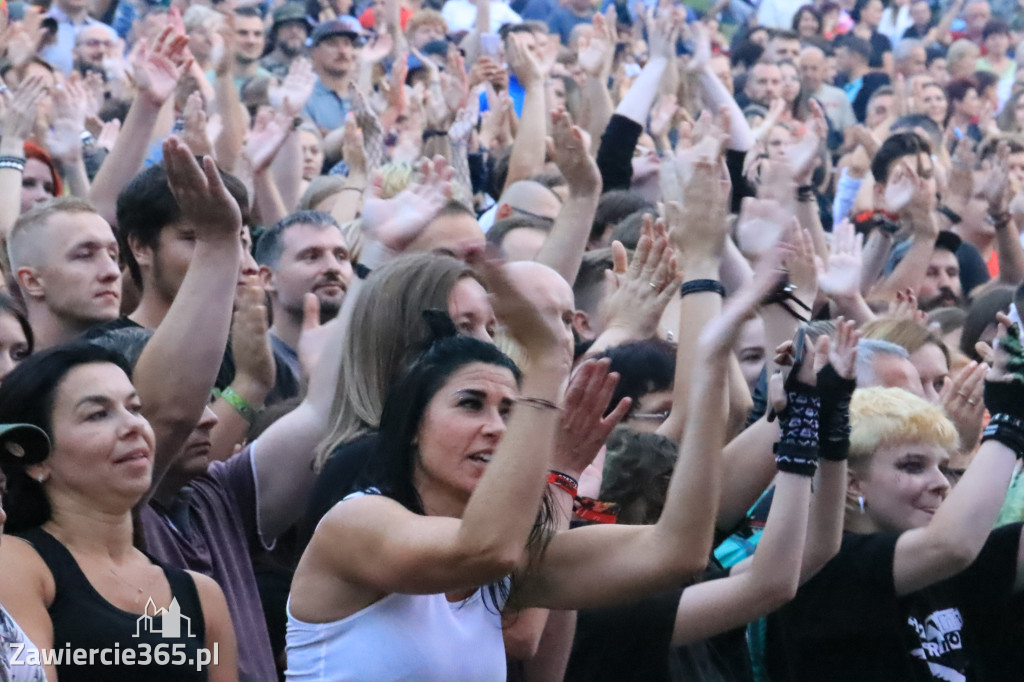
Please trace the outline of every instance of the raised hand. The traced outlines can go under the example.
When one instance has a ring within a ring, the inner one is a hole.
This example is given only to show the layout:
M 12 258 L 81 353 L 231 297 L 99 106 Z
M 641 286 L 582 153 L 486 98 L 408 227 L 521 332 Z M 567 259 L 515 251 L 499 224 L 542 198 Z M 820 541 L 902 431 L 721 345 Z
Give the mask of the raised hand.
M 909 216 L 921 217 L 930 215 L 936 201 L 933 193 L 929 190 L 927 182 L 921 178 L 908 160 L 903 158 L 892 171 L 886 186 L 884 197 L 887 210 Z M 913 221 L 915 227 L 926 223 L 930 225 L 935 221 L 917 219 Z
M 199 91 L 195 91 L 188 96 L 182 117 L 184 127 L 180 138 L 194 154 L 199 156 L 212 155 L 213 151 L 207 129 L 208 122 L 202 95 Z
M 375 173 L 368 188 L 362 211 L 363 232 L 393 251 L 402 251 L 416 238 L 451 197 L 452 188 L 451 183 L 452 171 L 444 157 L 437 156 L 432 160 L 423 159 L 419 166 L 419 178 L 392 199 L 381 199 L 382 175 Z
M 271 114 L 270 112 L 260 112 L 253 127 L 246 135 L 243 153 L 250 163 L 254 173 L 262 172 L 268 169 L 287 138 L 292 131 L 292 117 L 284 113 Z
M 152 48 L 145 42 L 141 42 L 132 64 L 134 79 L 139 95 L 155 106 L 162 106 L 173 93 L 178 81 L 190 65 L 191 60 L 186 57 L 187 38 L 183 35 L 175 34 L 173 27 L 166 27 Z
M 1010 150 L 1007 140 L 999 141 L 995 154 L 985 162 L 984 167 L 988 174 L 980 190 L 988 202 L 988 213 L 994 216 L 1007 213 L 1012 195 L 1009 188 L 1009 181 L 1008 162 Z
M 591 77 L 607 79 L 612 66 L 617 38 L 615 30 L 616 24 L 615 11 L 614 7 L 609 7 L 605 15 L 596 12 L 592 20 L 593 30 L 591 35 L 582 34 L 577 45 L 577 63 L 584 72 Z
M 570 115 L 562 108 L 552 114 L 552 135 L 554 142 L 554 156 L 556 165 L 565 178 L 571 195 L 588 196 L 599 194 L 602 186 L 601 176 L 594 159 L 590 156 L 583 132 L 578 126 L 574 126 Z
M 658 99 L 651 111 L 650 116 L 649 132 L 656 141 L 662 139 L 668 132 L 679 108 L 677 104 L 677 97 L 673 94 L 663 94 Z
M 619 378 L 618 374 L 609 372 L 610 359 L 584 361 L 572 375 L 566 392 L 563 409 L 556 438 L 556 447 L 552 463 L 553 469 L 577 478 L 594 460 L 613 429 L 625 416 L 631 405 L 630 398 L 623 398 L 607 416 L 605 415 Z
M 489 292 L 496 317 L 510 336 L 526 351 L 529 363 L 537 361 L 557 363 L 568 370 L 572 363 L 571 350 L 567 347 L 563 322 L 555 315 L 546 314 L 540 308 L 537 301 L 526 295 L 510 276 L 508 269 L 502 261 L 485 257 L 479 250 L 468 254 L 467 261 L 474 267 Z
M 108 151 L 112 150 L 120 133 L 121 123 L 120 119 L 113 119 L 104 123 L 96 140 L 96 145 Z
M 792 223 L 792 214 L 787 212 L 778 201 L 771 199 L 760 199 L 753 197 L 746 197 L 742 200 L 739 221 L 735 231 L 745 253 L 752 257 L 760 255 L 777 243 L 786 229 Z
M 820 356 L 816 353 L 814 363 L 814 373 L 817 374 L 827 364 L 831 365 L 840 377 L 848 380 L 855 379 L 856 372 L 857 345 L 860 338 L 860 333 L 856 328 L 855 322 L 839 317 L 836 321 L 836 330 L 832 337 L 820 337 L 827 340 L 823 347 L 826 352 Z
M 3 138 L 9 142 L 19 141 L 18 148 L 23 142 L 31 137 L 35 129 L 37 118 L 37 110 L 40 102 L 49 91 L 41 74 L 34 74 L 24 79 L 15 91 L 9 101 L 3 114 Z
M 233 356 L 236 366 L 235 382 L 246 382 L 257 386 L 264 391 L 272 390 L 275 382 L 276 365 L 268 335 L 268 313 L 265 303 L 265 292 L 262 287 L 250 283 L 241 288 L 232 322 L 230 341 Z
M 465 69 L 465 61 L 461 54 L 454 50 L 449 50 L 447 69 L 440 74 L 441 87 L 448 113 L 453 114 L 466 106 L 470 96 L 469 79 Z
M 650 338 L 656 334 L 658 323 L 665 309 L 675 293 L 677 280 L 675 256 L 669 244 L 663 221 L 654 222 L 650 215 L 645 215 L 641 236 L 632 260 L 622 275 L 611 270 L 606 271 L 606 296 L 600 312 L 605 329 L 621 329 L 627 331 L 630 338 L 641 339 Z
M 897 291 L 894 299 L 889 302 L 887 316 L 896 319 L 904 319 L 913 321 L 923 325 L 926 324 L 927 318 L 926 314 L 919 309 L 917 299 L 913 290 L 908 289 L 903 291 Z
M 88 93 L 77 79 L 69 79 L 54 91 L 54 119 L 52 127 L 47 136 L 47 144 L 52 155 L 63 163 L 70 163 L 82 157 L 82 134 L 85 130 L 85 122 L 88 106 Z
M 37 52 L 45 35 L 45 30 L 42 26 L 43 14 L 39 7 L 28 7 L 22 21 L 7 26 L 4 32 L 7 45 L 7 58 L 14 67 L 22 66 L 28 62 Z
M 979 440 L 983 426 L 985 406 L 983 397 L 985 380 L 988 367 L 983 363 L 971 362 L 956 373 L 946 377 L 939 396 L 943 409 L 956 427 L 961 439 L 961 448 L 965 451 L 971 451 Z
M 297 58 L 291 63 L 287 74 L 279 87 L 271 88 L 268 95 L 271 106 L 290 117 L 294 118 L 300 115 L 313 91 L 316 79 L 310 60 L 303 58 Z
M 354 114 L 349 114 L 346 119 L 343 132 L 342 149 L 343 159 L 348 167 L 350 177 L 366 177 L 368 167 L 363 132 Z
M 813 306 L 816 298 L 818 286 L 814 257 L 813 241 L 807 230 L 801 228 L 795 218 L 791 220 L 791 228 L 784 238 L 789 247 L 784 260 L 784 264 L 788 271 L 789 282 L 793 285 L 793 296 L 799 300 L 809 311 Z
M 720 261 L 728 231 L 726 204 L 728 193 L 728 183 L 722 179 L 721 148 L 723 138 L 709 136 L 704 140 L 712 140 L 707 149 L 709 155 L 698 149 L 705 141 L 695 146 L 689 157 L 695 160 L 689 167 L 689 177 L 682 176 L 683 192 L 683 207 L 674 201 L 666 204 L 666 214 L 671 242 L 682 255 L 684 263 L 694 259 Z
M 666 12 L 659 17 L 648 17 L 648 24 L 651 28 L 649 35 L 649 52 L 651 58 L 664 58 L 670 60 L 675 59 L 675 47 L 682 24 L 678 17 L 673 13 Z
M 230 242 L 241 248 L 239 236 L 242 226 L 242 218 L 239 206 L 227 189 L 213 160 L 208 156 L 203 157 L 201 168 L 190 149 L 175 136 L 171 136 L 163 144 L 163 156 L 170 188 L 181 211 L 182 221 L 192 226 L 198 241 L 223 243 Z
M 509 34 L 507 56 L 510 68 L 525 89 L 542 86 L 544 78 L 540 64 L 527 48 L 526 39 L 523 34 L 514 33 Z
M 392 37 L 390 33 L 378 33 L 367 41 L 360 51 L 360 59 L 364 62 L 372 64 L 379 63 L 391 54 L 394 46 Z
M 823 262 L 819 257 L 815 257 L 819 289 L 832 300 L 852 299 L 859 295 L 861 278 L 863 238 L 855 233 L 855 227 L 845 219 L 834 227 L 832 244 L 827 263 Z
M 687 71 L 692 72 L 698 72 L 708 67 L 712 54 L 710 33 L 707 27 L 701 20 L 692 25 L 692 37 L 695 44 L 694 52 L 686 66 Z

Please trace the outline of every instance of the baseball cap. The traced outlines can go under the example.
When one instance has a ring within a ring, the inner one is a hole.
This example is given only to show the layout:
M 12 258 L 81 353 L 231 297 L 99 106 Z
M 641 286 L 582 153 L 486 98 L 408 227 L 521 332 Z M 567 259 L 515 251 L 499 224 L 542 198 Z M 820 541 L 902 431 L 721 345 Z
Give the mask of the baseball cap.
M 353 17 L 345 15 L 336 19 L 323 22 L 316 26 L 310 39 L 310 46 L 315 47 L 325 39 L 338 35 L 344 35 L 353 39 L 356 43 L 361 45 L 363 41 L 362 36 L 362 28 L 358 21 Z
M 48 437 L 44 431 L 33 424 L 15 424 L 0 424 L 0 465 L 15 465 L 24 466 L 44 461 L 49 454 L 50 444 Z
M 272 29 L 275 29 L 282 24 L 292 22 L 302 22 L 309 30 L 313 25 L 306 13 L 303 5 L 295 2 L 289 2 L 274 10 L 272 17 Z
M 956 254 L 962 243 L 961 238 L 953 232 L 944 230 L 939 232 L 935 242 L 935 248 L 947 250 Z M 892 251 L 886 266 L 884 270 L 885 274 L 890 274 L 905 256 L 911 245 L 911 240 L 907 239 L 895 246 Z

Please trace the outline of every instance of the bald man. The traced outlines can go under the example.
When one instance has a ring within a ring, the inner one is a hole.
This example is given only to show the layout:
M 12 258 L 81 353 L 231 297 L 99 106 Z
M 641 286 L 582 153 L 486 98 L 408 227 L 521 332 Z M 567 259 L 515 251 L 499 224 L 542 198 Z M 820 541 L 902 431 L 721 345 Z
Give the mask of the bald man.
M 495 206 L 481 216 L 480 223 L 484 230 L 489 230 L 494 222 L 516 216 L 525 216 L 553 222 L 558 215 L 565 197 L 557 191 L 535 181 L 526 179 L 512 183 L 504 190 Z M 564 185 L 557 190 L 565 190 Z
M 75 198 L 59 198 L 38 205 L 22 215 L 15 224 L 8 241 L 8 250 L 12 272 L 24 298 L 37 351 L 71 341 L 96 325 L 117 319 L 120 309 L 122 285 L 118 245 L 111 226 L 85 201 Z
M 827 67 L 825 54 L 819 47 L 809 46 L 801 50 L 799 60 L 803 90 L 808 93 L 821 104 L 833 128 L 843 130 L 857 123 L 849 98 L 843 90 L 826 82 Z
M 552 320 L 556 320 L 563 330 L 567 351 L 572 356 L 575 346 L 575 340 L 573 332 L 573 324 L 575 309 L 573 289 L 554 269 L 539 263 L 530 261 L 520 261 L 507 264 L 508 271 L 513 281 L 529 299 L 538 306 L 542 314 Z

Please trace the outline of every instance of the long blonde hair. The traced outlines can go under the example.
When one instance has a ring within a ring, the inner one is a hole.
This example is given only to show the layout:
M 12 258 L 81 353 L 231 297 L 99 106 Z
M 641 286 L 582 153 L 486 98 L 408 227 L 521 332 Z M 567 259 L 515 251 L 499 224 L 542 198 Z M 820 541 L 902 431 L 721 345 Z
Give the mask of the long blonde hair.
M 329 431 L 316 452 L 316 470 L 320 470 L 328 457 L 336 447 L 377 428 L 388 389 L 410 357 L 422 347 L 428 338 L 428 327 L 422 316 L 423 310 L 434 309 L 447 311 L 449 294 L 459 280 L 473 273 L 464 262 L 451 257 L 430 253 L 422 253 L 402 257 L 374 271 L 369 277 L 356 302 L 346 339 L 340 374 L 329 420 Z

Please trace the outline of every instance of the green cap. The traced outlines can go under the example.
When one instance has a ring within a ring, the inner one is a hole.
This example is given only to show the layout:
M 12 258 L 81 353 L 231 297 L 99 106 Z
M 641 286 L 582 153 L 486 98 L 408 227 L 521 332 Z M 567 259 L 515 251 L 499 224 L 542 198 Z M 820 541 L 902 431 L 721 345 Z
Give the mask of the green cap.
M 40 428 L 30 424 L 0 424 L 0 466 L 14 465 L 23 466 L 34 464 L 45 460 L 49 454 L 50 444 L 47 434 Z
M 300 3 L 289 2 L 283 5 L 274 10 L 272 17 L 272 29 L 287 22 L 302 22 L 310 29 L 312 25 L 306 13 L 304 6 Z

